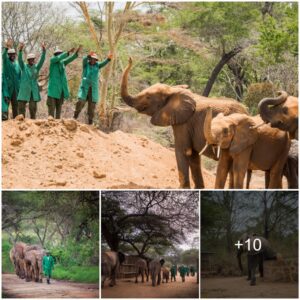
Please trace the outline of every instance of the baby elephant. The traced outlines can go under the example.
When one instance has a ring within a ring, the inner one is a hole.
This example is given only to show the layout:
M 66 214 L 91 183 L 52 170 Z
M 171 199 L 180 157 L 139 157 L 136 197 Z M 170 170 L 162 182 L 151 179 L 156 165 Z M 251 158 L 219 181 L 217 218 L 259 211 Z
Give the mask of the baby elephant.
M 138 283 L 138 276 L 141 275 L 142 279 L 142 283 L 144 283 L 144 273 L 146 276 L 148 282 L 149 280 L 149 275 L 148 271 L 147 264 L 146 260 L 141 258 L 138 258 L 135 263 L 136 271 L 136 279 L 135 283 Z
M 167 282 L 168 284 L 170 272 L 168 268 L 164 267 L 162 269 L 162 283 L 163 283 L 165 279 L 166 284 Z
M 152 282 L 152 286 L 155 286 L 157 281 L 157 286 L 158 285 L 160 285 L 161 279 L 161 268 L 165 262 L 164 259 L 159 260 L 157 259 L 153 260 L 152 260 L 149 265 L 149 272 L 151 275 Z M 156 279 L 157 277 L 157 280 Z

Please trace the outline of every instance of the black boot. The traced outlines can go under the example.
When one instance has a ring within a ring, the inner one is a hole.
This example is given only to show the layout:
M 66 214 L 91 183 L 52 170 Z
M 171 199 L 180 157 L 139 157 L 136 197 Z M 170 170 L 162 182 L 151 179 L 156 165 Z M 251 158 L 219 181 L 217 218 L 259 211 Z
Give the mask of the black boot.
M 89 125 L 92 125 L 93 124 L 93 120 L 91 119 L 89 119 L 88 122 Z
M 51 279 L 47 278 L 47 284 L 50 284 L 50 280 Z

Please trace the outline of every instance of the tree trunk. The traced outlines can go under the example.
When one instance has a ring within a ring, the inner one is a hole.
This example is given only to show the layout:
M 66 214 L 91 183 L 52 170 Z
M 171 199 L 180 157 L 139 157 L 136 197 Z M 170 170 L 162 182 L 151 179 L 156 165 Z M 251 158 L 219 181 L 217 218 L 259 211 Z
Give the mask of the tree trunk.
M 239 47 L 234 48 L 234 49 L 227 53 L 224 53 L 221 59 L 216 66 L 212 72 L 210 77 L 202 94 L 203 96 L 208 97 L 210 93 L 214 83 L 217 78 L 218 75 L 226 63 L 232 58 L 243 50 L 243 48 L 239 46 Z

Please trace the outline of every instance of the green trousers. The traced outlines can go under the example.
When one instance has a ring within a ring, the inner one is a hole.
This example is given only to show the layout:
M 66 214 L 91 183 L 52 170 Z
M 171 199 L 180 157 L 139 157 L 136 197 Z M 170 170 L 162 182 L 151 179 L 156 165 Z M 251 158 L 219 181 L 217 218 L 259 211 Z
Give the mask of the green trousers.
M 62 92 L 60 99 L 58 99 L 48 96 L 47 101 L 48 111 L 48 115 L 56 118 L 56 119 L 60 119 L 61 114 L 62 106 L 64 102 L 64 96 Z
M 78 102 L 77 100 L 74 116 L 74 118 L 77 119 L 80 113 L 84 107 L 87 101 L 88 103 L 88 124 L 93 124 L 93 120 L 96 106 L 96 103 L 92 101 L 92 88 L 90 87 L 88 93 L 87 98 L 86 100 L 78 99 Z
M 37 107 L 37 101 L 34 101 L 32 96 L 31 94 L 31 98 L 29 102 L 29 108 L 30 118 L 32 119 L 36 119 Z M 28 102 L 29 101 L 18 101 L 18 112 L 19 116 L 21 113 L 25 118 L 26 116 L 26 106 Z
M 17 94 L 15 90 L 14 91 L 10 99 L 9 100 L 10 104 L 11 102 L 13 117 L 14 119 L 18 114 L 18 107 Z

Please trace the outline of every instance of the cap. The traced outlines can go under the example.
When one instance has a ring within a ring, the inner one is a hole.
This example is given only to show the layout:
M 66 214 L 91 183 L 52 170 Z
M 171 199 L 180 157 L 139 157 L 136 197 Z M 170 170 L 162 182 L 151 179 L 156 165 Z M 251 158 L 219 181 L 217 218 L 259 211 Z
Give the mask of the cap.
M 98 57 L 96 53 L 95 52 L 91 52 L 90 55 L 90 57 L 98 60 Z
M 32 59 L 34 59 L 36 57 L 34 53 L 31 53 L 27 55 L 27 60 Z
M 54 50 L 54 54 L 61 53 L 63 52 L 61 49 L 57 48 Z
M 9 49 L 7 53 L 10 54 L 15 54 L 16 53 L 15 49 Z

